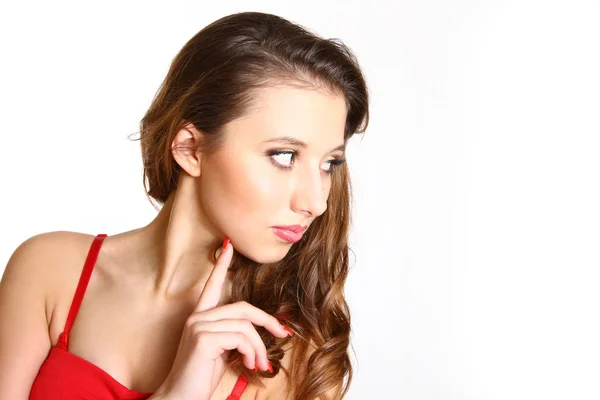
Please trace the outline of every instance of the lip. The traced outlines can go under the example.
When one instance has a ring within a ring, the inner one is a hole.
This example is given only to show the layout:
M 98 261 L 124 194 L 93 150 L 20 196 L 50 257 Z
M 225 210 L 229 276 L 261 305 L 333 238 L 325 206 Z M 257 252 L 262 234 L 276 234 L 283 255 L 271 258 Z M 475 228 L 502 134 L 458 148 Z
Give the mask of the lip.
M 307 226 L 295 225 L 287 225 L 285 226 L 274 226 L 273 228 L 291 231 L 295 233 L 303 233 L 307 228 Z
M 303 233 L 307 227 L 303 227 L 299 225 L 295 225 L 293 226 L 285 226 L 287 227 L 278 226 L 272 227 L 272 231 L 279 237 L 284 240 L 290 243 L 295 243 L 302 239 Z

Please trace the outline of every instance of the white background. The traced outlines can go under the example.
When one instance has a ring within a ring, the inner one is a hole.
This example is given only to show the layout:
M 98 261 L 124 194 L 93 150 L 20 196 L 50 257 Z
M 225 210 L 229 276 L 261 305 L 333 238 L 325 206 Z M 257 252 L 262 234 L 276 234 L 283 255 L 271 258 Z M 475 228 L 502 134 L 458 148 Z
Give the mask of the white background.
M 353 343 L 356 374 L 348 399 L 600 399 L 600 271 L 600 3 L 596 1 L 368 1 L 88 2 L 4 2 L 0 10 L 0 272 L 19 243 L 37 233 L 58 230 L 113 234 L 146 225 L 156 213 L 143 194 L 139 142 L 129 141 L 176 53 L 191 36 L 215 19 L 237 11 L 262 11 L 281 15 L 328 37 L 339 37 L 356 53 L 367 77 L 371 96 L 371 123 L 363 140 L 355 140 L 348 151 L 355 189 L 355 216 L 351 239 L 355 256 L 346 291 L 353 314 Z

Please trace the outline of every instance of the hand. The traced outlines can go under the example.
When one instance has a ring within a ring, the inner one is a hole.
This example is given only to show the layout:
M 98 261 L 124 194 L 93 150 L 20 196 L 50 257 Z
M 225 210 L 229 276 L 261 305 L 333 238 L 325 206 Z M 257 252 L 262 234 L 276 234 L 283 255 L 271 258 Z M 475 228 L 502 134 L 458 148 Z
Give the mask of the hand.
M 161 397 L 186 400 L 210 400 L 224 373 L 229 351 L 235 349 L 243 355 L 243 364 L 250 369 L 272 370 L 272 366 L 267 358 L 266 348 L 254 326 L 262 326 L 276 337 L 283 338 L 288 335 L 288 328 L 284 328 L 275 317 L 245 302 L 238 302 L 217 307 L 233 253 L 232 245 L 227 238 L 224 243 L 225 246 L 218 258 L 193 313 L 187 318 L 173 366 L 167 377 L 155 394 L 157 398 Z

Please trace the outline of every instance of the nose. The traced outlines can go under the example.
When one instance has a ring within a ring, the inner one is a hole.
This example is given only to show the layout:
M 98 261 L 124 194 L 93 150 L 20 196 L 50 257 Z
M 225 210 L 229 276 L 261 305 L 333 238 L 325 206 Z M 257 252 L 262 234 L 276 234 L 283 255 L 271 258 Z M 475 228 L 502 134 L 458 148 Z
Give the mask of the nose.
M 291 201 L 291 208 L 294 212 L 315 218 L 319 216 L 325 212 L 327 208 L 327 200 L 330 188 L 330 183 L 328 178 L 324 177 L 323 173 L 319 167 L 310 166 L 306 166 L 306 168 L 299 170 L 295 187 Z

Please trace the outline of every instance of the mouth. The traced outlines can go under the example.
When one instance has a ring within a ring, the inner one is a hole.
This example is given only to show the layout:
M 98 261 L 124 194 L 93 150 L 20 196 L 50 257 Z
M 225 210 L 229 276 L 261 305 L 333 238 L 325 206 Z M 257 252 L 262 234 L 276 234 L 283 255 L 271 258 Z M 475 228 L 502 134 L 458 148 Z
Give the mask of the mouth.
M 302 237 L 304 232 L 307 228 L 307 226 L 294 225 L 290 226 L 275 226 L 271 228 L 274 234 L 287 242 L 291 243 L 295 243 L 299 241 Z

